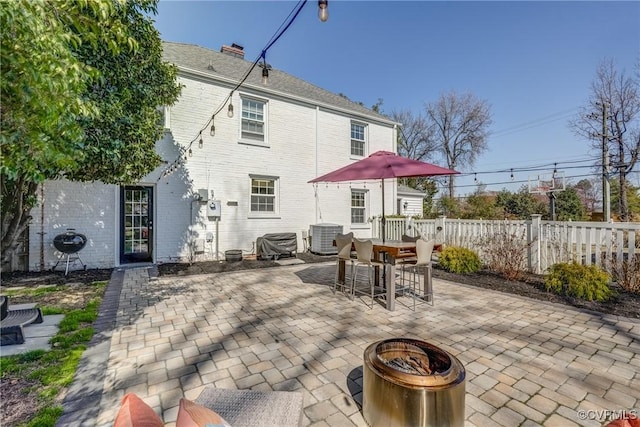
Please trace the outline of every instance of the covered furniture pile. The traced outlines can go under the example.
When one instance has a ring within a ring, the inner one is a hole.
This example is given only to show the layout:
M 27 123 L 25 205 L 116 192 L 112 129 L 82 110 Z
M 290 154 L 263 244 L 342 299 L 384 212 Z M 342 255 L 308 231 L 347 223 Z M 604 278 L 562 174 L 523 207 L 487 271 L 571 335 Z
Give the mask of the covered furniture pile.
M 297 252 L 297 233 L 287 232 L 282 233 L 274 233 L 266 234 L 258 238 L 256 244 L 256 253 L 258 259 L 266 260 L 277 259 L 281 257 L 295 257 Z

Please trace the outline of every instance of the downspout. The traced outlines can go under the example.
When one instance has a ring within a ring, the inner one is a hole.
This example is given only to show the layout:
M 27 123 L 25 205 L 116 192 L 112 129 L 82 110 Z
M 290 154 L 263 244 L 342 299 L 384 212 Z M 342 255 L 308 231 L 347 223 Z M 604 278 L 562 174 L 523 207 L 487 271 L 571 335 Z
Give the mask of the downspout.
M 318 176 L 318 159 L 319 145 L 318 141 L 319 137 L 318 121 L 319 115 L 319 106 L 316 106 L 315 123 L 315 172 L 314 176 Z M 318 204 L 317 187 L 314 183 L 314 191 L 315 213 L 315 224 L 319 223 L 318 222 L 318 214 L 319 208 Z
M 40 236 L 40 263 L 39 267 L 41 272 L 45 270 L 44 251 L 44 234 L 45 236 L 44 227 L 44 216 L 45 218 L 44 211 L 45 207 L 44 205 L 45 201 L 44 196 L 45 196 L 44 187 L 44 181 L 40 186 L 41 205 L 40 220 L 40 232 L 38 233 Z M 28 269 L 28 263 L 27 261 L 27 271 Z

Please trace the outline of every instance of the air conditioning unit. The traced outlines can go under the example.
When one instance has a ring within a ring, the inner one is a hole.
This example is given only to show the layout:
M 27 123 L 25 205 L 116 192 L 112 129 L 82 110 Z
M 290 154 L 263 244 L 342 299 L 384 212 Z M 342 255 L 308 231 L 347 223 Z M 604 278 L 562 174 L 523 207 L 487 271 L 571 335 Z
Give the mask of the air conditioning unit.
M 323 255 L 332 255 L 337 254 L 337 248 L 332 244 L 337 234 L 343 234 L 343 225 L 325 223 L 320 224 L 310 225 L 311 243 L 311 252 Z

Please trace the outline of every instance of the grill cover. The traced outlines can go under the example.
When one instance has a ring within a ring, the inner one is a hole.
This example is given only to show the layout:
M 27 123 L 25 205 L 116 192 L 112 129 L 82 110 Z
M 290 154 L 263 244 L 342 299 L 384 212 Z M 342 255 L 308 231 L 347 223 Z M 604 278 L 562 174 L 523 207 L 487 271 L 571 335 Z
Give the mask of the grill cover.
M 256 244 L 256 254 L 259 259 L 277 259 L 282 256 L 295 256 L 297 249 L 297 237 L 296 233 L 270 233 L 258 238 Z

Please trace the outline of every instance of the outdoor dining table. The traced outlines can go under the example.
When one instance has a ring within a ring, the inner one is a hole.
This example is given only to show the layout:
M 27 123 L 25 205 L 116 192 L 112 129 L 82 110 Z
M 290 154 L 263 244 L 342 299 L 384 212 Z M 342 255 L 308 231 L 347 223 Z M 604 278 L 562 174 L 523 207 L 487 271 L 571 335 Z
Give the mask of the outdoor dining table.
M 384 282 L 383 285 L 386 292 L 386 309 L 390 311 L 395 311 L 395 298 L 396 288 L 395 284 L 396 262 L 407 258 L 416 257 L 416 242 L 392 241 L 383 241 L 380 239 L 371 239 L 373 243 L 373 254 L 374 260 L 382 261 L 385 267 L 383 273 Z M 427 268 L 426 274 L 424 276 L 424 289 L 430 291 L 432 286 L 431 275 L 431 269 Z M 340 281 L 345 281 L 345 260 L 339 260 L 339 268 L 338 277 Z M 375 285 L 379 287 L 379 281 L 380 275 L 376 266 Z M 356 249 L 352 244 L 352 250 Z

